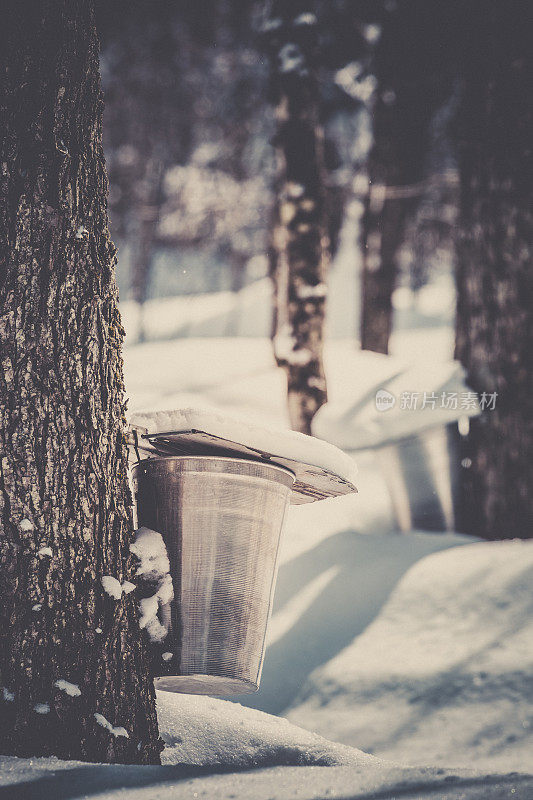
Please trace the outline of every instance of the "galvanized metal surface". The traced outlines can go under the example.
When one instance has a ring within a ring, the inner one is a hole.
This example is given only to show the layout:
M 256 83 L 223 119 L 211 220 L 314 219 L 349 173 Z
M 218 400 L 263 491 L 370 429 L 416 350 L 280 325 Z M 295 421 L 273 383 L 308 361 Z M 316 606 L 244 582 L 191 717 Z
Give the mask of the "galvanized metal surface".
M 160 677 L 156 678 L 156 688 L 179 692 L 224 695 L 255 692 L 259 686 L 268 620 L 270 613 L 277 569 L 277 559 L 280 536 L 294 478 L 286 469 L 249 460 L 209 456 L 171 456 L 143 460 L 133 468 L 133 483 L 139 526 L 145 526 L 162 533 L 169 557 L 174 588 L 174 600 L 159 613 L 170 631 L 161 645 Z
M 209 431 L 201 430 L 190 430 L 170 431 L 163 433 L 152 433 L 132 425 L 127 439 L 133 451 L 137 448 L 143 458 L 153 455 L 207 455 L 232 456 L 280 466 L 290 470 L 295 476 L 290 499 L 291 504 L 301 504 L 357 492 L 355 485 L 341 476 L 315 465 L 309 464 L 271 452 L 260 451 L 242 443 L 222 438 Z
M 461 494 L 461 470 L 465 468 L 463 461 L 463 443 L 456 424 L 424 429 L 419 433 L 375 450 L 390 492 L 398 528 L 404 533 L 415 529 L 440 532 L 466 532 L 464 520 L 464 499 Z

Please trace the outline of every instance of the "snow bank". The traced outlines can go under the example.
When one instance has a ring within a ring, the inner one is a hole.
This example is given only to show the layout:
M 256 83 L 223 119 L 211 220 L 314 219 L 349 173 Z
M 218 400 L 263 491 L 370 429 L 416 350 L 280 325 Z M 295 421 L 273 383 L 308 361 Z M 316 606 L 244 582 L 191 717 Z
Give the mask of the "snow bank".
M 501 800 L 529 800 L 533 789 L 533 778 L 524 774 L 495 775 L 430 767 L 406 767 L 384 761 L 357 750 L 324 740 L 283 720 L 221 700 L 158 692 L 158 709 L 161 733 L 166 743 L 161 766 L 101 765 L 46 758 L 23 759 L 0 756 L 0 796 L 10 800 L 39 800 L 43 797 L 63 798 L 94 797 L 106 800 L 187 800 L 198 796 L 218 800 L 335 800 L 403 797 L 407 800 Z M 115 736 L 128 736 L 124 728 L 116 727 L 101 715 L 95 714 L 98 723 Z
M 158 715 L 161 735 L 166 745 L 162 759 L 164 764 L 230 765 L 236 768 L 282 765 L 318 765 L 322 766 L 360 764 L 370 757 L 352 748 L 330 742 L 317 735 L 297 727 L 286 720 L 228 701 L 204 696 L 182 695 L 158 691 L 157 695 Z
M 319 766 L 324 761 L 319 749 L 313 753 L 299 731 L 278 718 L 258 721 L 256 734 L 264 745 L 263 751 L 255 750 L 255 761 L 238 760 L 238 748 L 244 741 L 239 735 L 240 727 L 249 728 L 240 716 L 241 709 L 232 720 L 236 724 L 234 746 L 218 752 L 226 759 L 218 763 L 202 762 L 200 754 L 210 760 L 213 751 L 204 748 L 201 734 L 197 750 L 191 745 L 192 762 L 182 748 L 183 762 L 168 761 L 169 747 L 163 754 L 164 766 L 102 765 L 63 761 L 51 758 L 22 759 L 11 757 L 0 757 L 0 796 L 10 800 L 41 800 L 45 796 L 59 799 L 97 797 L 101 800 L 187 800 L 200 797 L 222 800 L 292 800 L 367 800 L 371 798 L 419 800 L 530 800 L 533 787 L 533 778 L 526 775 L 486 775 L 478 772 L 426 767 L 411 768 L 387 762 L 346 747 L 348 762 L 341 765 Z M 207 714 L 214 726 L 209 731 L 217 740 L 226 729 L 218 711 Z M 341 746 L 323 742 L 324 753 L 341 752 Z M 191 718 L 194 736 L 203 716 Z M 175 714 L 188 713 L 182 708 L 176 708 Z M 271 727 L 271 736 L 265 735 Z
M 220 414 L 210 410 L 199 408 L 184 408 L 171 411 L 157 411 L 150 413 L 134 413 L 130 420 L 132 424 L 147 428 L 150 434 L 194 430 L 205 431 L 214 436 L 230 441 L 240 443 L 255 450 L 318 467 L 336 475 L 353 484 L 357 471 L 354 460 L 331 444 L 297 432 L 261 427 L 248 420 Z
M 382 757 L 412 762 L 522 770 L 533 768 L 533 542 L 509 541 L 468 545 L 432 555 L 418 562 L 404 577 L 377 619 L 333 660 L 313 674 L 288 715 L 289 719 L 345 744 L 355 744 Z

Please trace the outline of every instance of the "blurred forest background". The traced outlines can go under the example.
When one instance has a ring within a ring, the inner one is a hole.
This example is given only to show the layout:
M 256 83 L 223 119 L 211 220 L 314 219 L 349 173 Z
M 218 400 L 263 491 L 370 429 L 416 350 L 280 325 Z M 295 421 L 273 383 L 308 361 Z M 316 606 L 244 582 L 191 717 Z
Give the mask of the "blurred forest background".
M 120 246 L 119 282 L 122 295 L 142 304 L 149 298 L 239 289 L 269 274 L 268 256 L 275 201 L 276 174 L 274 90 L 271 67 L 280 50 L 270 59 L 277 12 L 254 0 L 204 0 L 203 4 L 185 0 L 123 3 L 119 1 L 101 6 L 102 64 L 106 106 L 105 129 L 113 235 Z M 416 2 L 333 0 L 319 4 L 320 15 L 300 27 L 315 28 L 311 64 L 318 86 L 318 123 L 324 130 L 322 178 L 327 196 L 326 212 L 330 254 L 335 255 L 344 218 L 358 211 L 372 184 L 409 186 L 395 198 L 401 211 L 390 234 L 392 255 L 382 270 L 391 270 L 394 259 L 401 271 L 396 283 L 419 290 L 433 273 L 450 270 L 450 234 L 455 215 L 457 175 L 449 122 L 457 105 L 457 79 L 452 49 L 454 38 L 452 4 Z M 287 51 L 285 64 L 274 65 L 286 76 L 298 69 L 297 59 Z M 369 342 L 367 348 L 386 352 L 385 332 L 381 341 Z M 315 8 L 313 3 L 293 3 L 303 9 Z M 344 330 L 356 332 L 354 320 Z M 370 224 L 365 243 L 372 239 Z
M 533 342 L 531 256 L 531 91 L 529 86 L 531 13 L 528 2 L 395 0 L 196 0 L 119 0 L 99 6 L 105 100 L 105 145 L 110 184 L 111 234 L 119 249 L 118 280 L 129 343 L 180 336 L 272 336 L 276 361 L 287 373 L 290 421 L 294 429 L 309 433 L 313 416 L 328 397 L 321 351 L 325 335 L 351 339 L 364 349 L 386 354 L 396 326 L 419 320 L 426 326 L 446 324 L 456 328 L 455 354 L 465 366 L 470 387 L 477 392 L 498 392 L 499 408 L 473 425 L 471 487 L 477 493 L 476 528 L 499 537 L 505 520 L 518 535 L 531 535 L 532 507 L 527 497 L 533 476 L 533 391 L 526 366 Z M 150 302 L 164 298 L 169 302 L 150 311 Z

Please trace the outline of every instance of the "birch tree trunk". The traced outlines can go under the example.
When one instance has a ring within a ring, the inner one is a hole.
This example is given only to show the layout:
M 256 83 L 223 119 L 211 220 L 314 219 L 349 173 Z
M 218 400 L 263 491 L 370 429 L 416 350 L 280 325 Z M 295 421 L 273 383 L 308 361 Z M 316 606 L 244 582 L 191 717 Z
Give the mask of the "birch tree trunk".
M 469 443 L 471 466 L 465 472 L 465 492 L 470 513 L 469 530 L 485 538 L 533 537 L 533 382 L 531 366 L 533 347 L 533 95 L 531 87 L 533 22 L 529 3 L 518 0 L 506 4 L 478 1 L 465 5 L 460 19 L 462 70 L 464 88 L 458 123 L 461 194 L 460 228 L 457 246 L 457 285 L 458 297 L 456 354 L 466 368 L 470 387 L 481 394 L 497 393 L 494 411 L 490 400 L 480 419 L 472 423 Z
M 325 222 L 323 160 L 323 137 L 319 117 L 319 97 L 316 73 L 317 37 L 317 19 L 308 0 L 276 0 L 271 4 L 264 28 L 272 64 L 272 85 L 276 107 L 277 129 L 275 140 L 278 164 L 277 198 L 271 244 L 271 273 L 274 279 L 275 299 L 273 342 L 276 361 L 287 373 L 289 417 L 293 429 L 310 434 L 312 418 L 327 398 L 325 376 L 322 356 L 324 332 L 328 246 Z
M 102 103 L 92 0 L 7 0 L 0 51 L 3 77 L 0 230 L 2 268 L 0 286 L 0 671 L 1 684 L 0 752 L 21 756 L 48 755 L 94 761 L 158 763 L 160 751 L 152 681 L 147 666 L 147 647 L 140 635 L 134 590 L 125 581 L 132 578 L 130 547 L 132 524 L 125 443 L 121 347 L 123 338 L 114 277 L 115 252 L 107 230 L 107 181 L 101 142 Z M 115 579 L 108 594 L 102 586 L 103 575 Z

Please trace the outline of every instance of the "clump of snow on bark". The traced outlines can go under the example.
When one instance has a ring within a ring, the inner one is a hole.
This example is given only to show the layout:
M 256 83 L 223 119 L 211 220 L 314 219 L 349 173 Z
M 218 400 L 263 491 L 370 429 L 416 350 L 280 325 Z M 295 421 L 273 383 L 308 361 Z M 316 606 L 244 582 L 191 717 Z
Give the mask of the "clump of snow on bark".
M 114 576 L 105 575 L 100 579 L 105 592 L 111 597 L 116 600 L 120 600 L 123 593 L 128 594 L 136 588 L 135 584 L 127 581 L 121 584 Z
M 375 45 L 380 39 L 382 30 L 380 25 L 375 24 L 367 24 L 362 26 L 363 34 L 367 42 L 371 45 Z
M 302 197 L 305 192 L 305 187 L 301 183 L 290 181 L 285 184 L 285 192 L 288 197 L 295 199 Z
M 101 582 L 105 592 L 115 600 L 120 600 L 122 593 L 122 586 L 120 582 L 115 578 L 109 575 L 105 575 L 101 577 Z
M 263 34 L 271 33 L 276 30 L 279 30 L 282 26 L 282 20 L 279 18 L 274 18 L 272 19 L 266 20 L 262 26 L 261 30 Z
M 51 557 L 53 556 L 53 552 L 51 548 L 47 546 L 43 547 L 41 547 L 38 551 L 38 556 L 41 558 L 47 557 Z
M 58 679 L 54 684 L 55 688 L 56 687 L 70 696 L 73 697 L 81 696 L 81 691 L 78 685 L 65 680 L 66 679 Z
M 304 12 L 294 19 L 294 23 L 296 26 L 305 25 L 317 25 L 317 18 L 315 14 L 307 12 L 307 13 Z
M 297 341 L 291 336 L 289 326 L 284 326 L 278 334 L 274 338 L 274 346 L 277 358 L 285 361 L 289 364 L 303 366 L 307 365 L 312 360 L 312 354 L 310 350 L 306 348 L 297 349 Z
M 50 711 L 50 707 L 48 703 L 38 703 L 34 705 L 33 709 L 37 714 L 44 715 L 49 713 Z
M 167 604 L 173 599 L 174 595 L 168 555 L 163 538 L 160 533 L 145 527 L 141 527 L 136 532 L 135 539 L 131 546 L 131 552 L 140 560 L 135 574 L 153 588 L 153 593 L 139 601 L 140 618 L 139 623 L 140 627 L 146 630 L 151 640 L 155 642 L 160 642 L 168 635 L 168 630 L 160 621 L 158 617 L 158 608 Z
M 41 610 L 42 608 L 42 604 L 39 603 L 32 606 L 32 611 L 37 612 Z
M 145 579 L 156 580 L 169 573 L 170 567 L 167 550 L 163 538 L 160 533 L 144 527 L 140 527 L 136 532 L 135 539 L 130 548 L 131 552 L 140 560 L 136 570 L 136 575 L 142 575 Z
M 325 283 L 320 283 L 314 286 L 308 285 L 303 285 L 298 287 L 297 292 L 298 297 L 302 299 L 315 298 L 321 298 L 326 297 L 327 293 L 327 287 Z
M 155 594 L 147 598 L 141 599 L 139 603 L 140 614 L 139 623 L 141 629 L 146 629 L 150 639 L 154 642 L 162 642 L 168 633 L 168 629 L 160 621 L 157 615 L 160 606 L 164 606 L 172 600 L 174 595 L 171 576 L 169 574 L 162 577 Z
M 173 657 L 173 653 L 169 652 L 164 652 L 162 655 L 162 659 L 167 662 L 171 660 Z
M 98 634 L 102 634 L 103 631 L 102 630 L 100 627 L 96 627 L 98 628 L 95 628 L 95 632 Z
M 309 387 L 314 388 L 321 390 L 326 390 L 326 379 L 311 375 L 307 378 L 307 383 Z
M 358 62 L 352 62 L 335 73 L 335 83 L 351 97 L 358 100 L 363 103 L 367 103 L 372 97 L 377 87 L 377 81 L 374 75 L 364 75 L 362 65 Z
M 294 43 L 288 43 L 281 48 L 278 54 L 280 72 L 285 73 L 298 72 L 303 75 L 306 71 L 305 66 L 305 59 L 299 47 Z
M 2 687 L 2 696 L 4 701 L 7 702 L 13 702 L 15 697 L 14 693 L 6 687 Z
M 20 525 L 20 529 L 24 532 L 28 532 L 32 531 L 34 527 L 30 520 L 27 518 L 25 518 L 21 520 Z
M 101 713 L 95 712 L 93 716 L 98 724 L 110 732 L 113 736 L 118 737 L 122 737 L 129 738 L 129 735 L 125 728 L 121 726 L 113 726 Z

